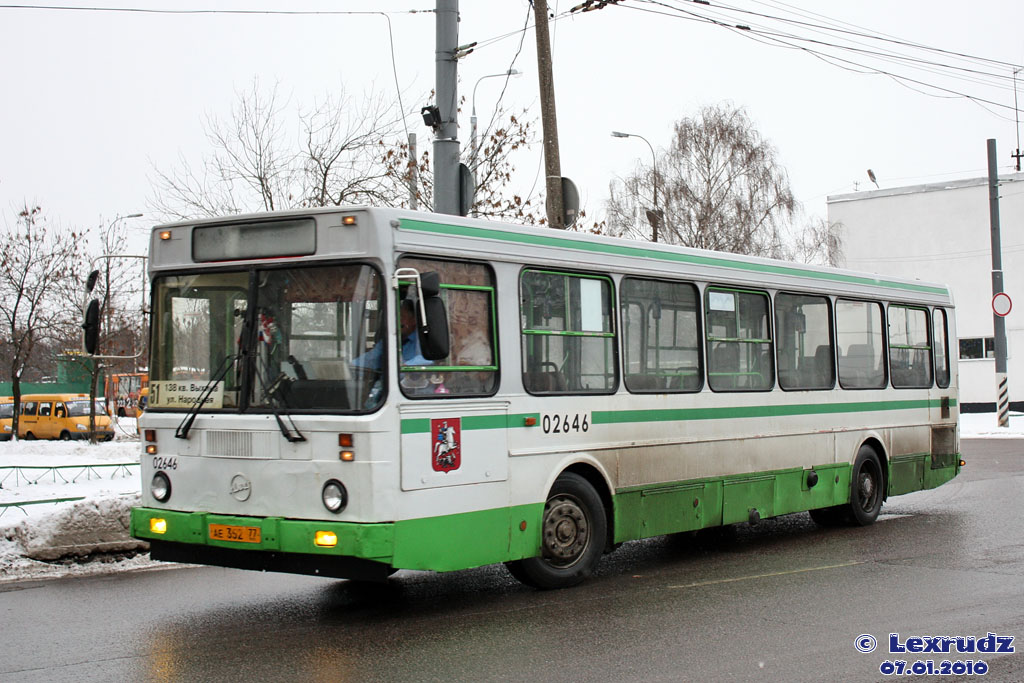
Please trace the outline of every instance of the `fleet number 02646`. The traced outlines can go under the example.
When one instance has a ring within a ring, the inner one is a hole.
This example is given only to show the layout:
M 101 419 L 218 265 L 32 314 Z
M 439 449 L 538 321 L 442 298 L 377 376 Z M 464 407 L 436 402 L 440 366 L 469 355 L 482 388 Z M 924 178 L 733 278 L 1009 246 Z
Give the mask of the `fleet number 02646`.
M 574 413 L 572 414 L 544 414 L 541 420 L 542 431 L 546 434 L 558 434 L 576 432 L 588 432 L 590 425 L 590 417 L 589 413 Z

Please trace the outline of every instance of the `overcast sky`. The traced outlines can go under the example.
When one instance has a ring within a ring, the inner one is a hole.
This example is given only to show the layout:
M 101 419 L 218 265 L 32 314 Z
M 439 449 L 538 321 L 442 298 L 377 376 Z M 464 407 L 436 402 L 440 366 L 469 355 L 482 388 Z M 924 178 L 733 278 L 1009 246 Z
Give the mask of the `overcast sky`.
M 641 134 L 657 149 L 669 144 L 673 123 L 704 105 L 728 101 L 746 108 L 761 134 L 773 142 L 808 215 L 825 216 L 825 196 L 874 188 L 865 171 L 872 168 L 882 188 L 985 175 L 985 139 L 997 138 L 1002 171 L 1012 170 L 1010 154 L 1017 145 L 1012 64 L 1024 64 L 1024 3 L 1019 0 L 863 0 L 855 3 L 830 0 L 729 0 L 708 6 L 680 0 L 623 0 L 621 5 L 566 17 L 574 2 L 552 1 L 553 58 L 563 174 L 577 182 L 585 210 L 600 218 L 610 179 L 628 174 L 639 160 L 649 164 L 650 151 L 641 140 L 612 138 L 612 129 Z M 425 148 L 431 139 L 418 114 L 434 84 L 435 21 L 432 0 L 243 1 L 135 2 L 91 6 L 190 9 L 255 9 L 389 12 L 395 48 L 393 65 L 386 19 L 379 15 L 181 14 L 0 8 L 0 91 L 0 206 L 9 225 L 22 202 L 39 203 L 64 226 L 89 226 L 148 209 L 154 166 L 171 168 L 181 156 L 196 162 L 210 149 L 202 131 L 205 117 L 227 118 L 239 92 L 249 88 L 255 76 L 269 86 L 276 81 L 293 106 L 307 106 L 342 87 L 355 98 L 367 91 L 394 94 L 396 70 L 410 127 Z M 528 109 L 541 130 L 532 17 L 517 58 L 530 4 L 524 0 L 461 0 L 460 43 L 482 42 L 476 52 L 460 60 L 460 92 L 469 98 L 480 77 L 515 67 L 525 74 L 509 82 L 501 105 Z M 516 188 L 543 190 L 540 143 L 518 161 Z M 477 86 L 476 104 L 481 123 L 489 116 L 503 87 L 502 79 L 492 78 Z M 902 43 L 875 41 L 872 34 L 999 62 L 966 61 L 948 53 L 914 50 Z M 885 49 L 917 59 L 918 70 L 902 60 L 879 62 L 870 54 Z M 460 139 L 469 140 L 469 109 L 460 120 Z M 916 79 L 902 84 L 863 66 Z M 859 53 L 827 47 L 855 40 Z M 707 18 L 757 29 L 750 32 L 708 22 Z M 151 224 L 152 212 L 130 224 L 140 229 Z M 983 107 L 950 91 L 989 101 Z M 933 63 L 974 69 L 952 72 Z M 826 24 L 844 32 L 821 32 Z M 830 50 L 832 64 L 819 57 Z

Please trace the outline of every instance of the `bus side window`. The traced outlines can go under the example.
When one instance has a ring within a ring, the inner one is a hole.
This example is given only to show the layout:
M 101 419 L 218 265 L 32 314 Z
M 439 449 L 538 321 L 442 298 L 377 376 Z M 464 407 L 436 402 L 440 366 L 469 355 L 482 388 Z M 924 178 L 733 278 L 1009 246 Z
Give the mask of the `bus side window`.
M 622 280 L 621 311 L 623 323 L 625 383 L 628 391 L 636 393 L 650 392 L 655 393 L 699 391 L 702 385 L 702 371 L 700 353 L 700 320 L 697 288 L 690 283 L 648 280 L 627 277 Z
M 831 389 L 834 384 L 835 370 L 832 347 L 832 319 L 830 302 L 827 296 L 779 293 L 775 298 L 776 335 L 779 385 L 785 390 L 818 390 Z
M 42 403 L 39 407 L 39 416 L 51 416 L 51 411 L 52 403 Z
M 845 353 L 839 356 L 839 381 L 841 386 L 846 389 L 884 388 L 886 384 L 886 376 L 883 352 L 883 321 L 881 304 L 874 302 L 839 299 L 836 304 L 837 343 L 840 349 L 845 349 Z
M 521 353 L 524 389 L 533 394 L 556 394 L 560 393 L 591 394 L 614 393 L 617 382 L 617 362 L 612 310 L 612 283 L 609 277 L 528 269 L 522 272 L 520 284 Z
M 708 287 L 706 291 L 706 338 L 708 353 L 708 380 L 710 388 L 715 391 L 765 391 L 771 389 L 774 381 L 773 342 L 771 337 L 769 296 L 765 292 L 717 287 Z
M 428 397 L 433 398 L 477 396 L 490 396 L 497 390 L 499 365 L 497 353 L 496 296 L 495 278 L 489 266 L 480 263 L 429 259 L 403 256 L 398 263 L 399 268 L 414 268 L 421 273 L 436 272 L 439 278 L 439 295 L 447 314 L 448 322 L 448 356 L 425 364 L 420 361 L 400 365 L 400 385 L 405 395 L 417 398 Z

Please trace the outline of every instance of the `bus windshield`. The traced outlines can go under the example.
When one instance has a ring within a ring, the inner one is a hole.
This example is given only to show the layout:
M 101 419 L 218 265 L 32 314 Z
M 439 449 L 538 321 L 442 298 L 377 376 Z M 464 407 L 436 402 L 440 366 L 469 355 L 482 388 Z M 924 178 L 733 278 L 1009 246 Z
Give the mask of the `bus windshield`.
M 308 410 L 326 412 L 363 412 L 375 409 L 383 398 L 379 380 L 383 369 L 383 289 L 379 273 L 368 265 L 353 264 L 269 269 L 252 268 L 223 272 L 158 277 L 154 282 L 153 355 L 148 408 L 190 409 L 215 379 L 222 376 L 204 400 L 203 410 L 229 409 L 247 411 Z

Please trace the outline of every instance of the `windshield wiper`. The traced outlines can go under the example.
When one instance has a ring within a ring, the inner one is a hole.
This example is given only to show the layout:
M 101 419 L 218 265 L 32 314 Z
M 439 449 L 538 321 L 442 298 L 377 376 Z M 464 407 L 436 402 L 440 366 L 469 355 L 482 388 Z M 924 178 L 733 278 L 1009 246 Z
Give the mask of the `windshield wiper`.
M 175 433 L 176 438 L 187 439 L 191 427 L 206 401 L 226 375 L 229 369 L 233 366 L 234 362 L 241 358 L 241 354 L 235 354 L 226 357 L 217 372 L 213 377 L 205 386 L 200 394 L 199 398 L 186 415 L 182 422 L 178 427 Z
M 266 402 L 277 422 L 279 429 L 286 440 L 293 443 L 306 440 L 295 424 L 291 415 L 288 411 L 288 406 L 284 394 L 290 378 L 282 371 L 263 393 L 262 401 Z M 284 409 L 283 413 L 291 426 L 290 430 L 282 418 L 282 412 L 273 406 L 278 402 Z

